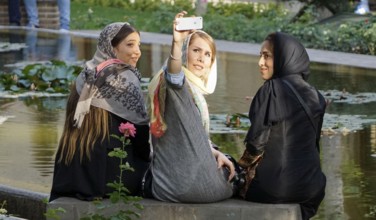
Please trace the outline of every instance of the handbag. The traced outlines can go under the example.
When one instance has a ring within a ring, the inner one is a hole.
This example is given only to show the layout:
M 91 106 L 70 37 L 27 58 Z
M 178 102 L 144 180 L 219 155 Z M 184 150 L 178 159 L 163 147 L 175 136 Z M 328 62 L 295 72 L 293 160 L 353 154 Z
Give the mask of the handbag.
M 259 163 L 263 157 L 263 153 L 259 154 L 260 155 L 253 156 L 246 150 L 245 150 L 242 157 L 240 158 L 238 163 L 239 165 L 240 166 L 244 168 L 241 174 L 243 177 L 244 175 L 245 182 L 239 191 L 239 196 L 245 199 L 249 186 L 251 183 L 256 173 L 256 169 Z

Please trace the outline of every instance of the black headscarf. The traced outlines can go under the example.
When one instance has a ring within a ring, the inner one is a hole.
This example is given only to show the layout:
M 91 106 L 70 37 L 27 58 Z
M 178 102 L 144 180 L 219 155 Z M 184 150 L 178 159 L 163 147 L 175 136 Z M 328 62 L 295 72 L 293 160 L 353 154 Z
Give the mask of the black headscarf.
M 270 127 L 273 123 L 281 121 L 287 118 L 296 112 L 296 105 L 291 104 L 292 93 L 283 80 L 290 82 L 302 97 L 306 100 L 309 107 L 317 106 L 318 98 L 317 91 L 306 82 L 309 75 L 309 67 L 310 61 L 306 50 L 302 44 L 293 37 L 285 33 L 277 32 L 274 35 L 274 41 L 270 43 L 274 45 L 273 53 L 274 61 L 274 68 L 272 78 L 266 81 L 256 94 L 252 102 L 249 113 L 249 118 L 251 122 L 251 126 L 246 137 L 245 142 L 257 138 L 262 132 Z M 314 116 L 321 110 L 317 109 L 313 109 Z

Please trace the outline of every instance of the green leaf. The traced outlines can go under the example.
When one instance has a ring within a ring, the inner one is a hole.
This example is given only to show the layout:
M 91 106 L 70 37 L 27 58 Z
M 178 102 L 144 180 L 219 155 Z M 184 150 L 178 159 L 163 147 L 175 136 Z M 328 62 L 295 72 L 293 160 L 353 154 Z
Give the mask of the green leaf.
M 110 197 L 110 201 L 113 203 L 117 203 L 120 199 L 120 195 L 118 194 L 112 194 Z
M 144 208 L 144 206 L 142 204 L 138 203 L 134 203 L 133 206 L 140 210 L 143 210 Z
M 31 83 L 32 84 L 29 80 L 21 79 L 19 81 L 18 79 L 18 84 L 22 85 L 23 88 L 30 88 Z
M 20 91 L 20 88 L 15 85 L 12 85 L 10 88 L 11 91 Z

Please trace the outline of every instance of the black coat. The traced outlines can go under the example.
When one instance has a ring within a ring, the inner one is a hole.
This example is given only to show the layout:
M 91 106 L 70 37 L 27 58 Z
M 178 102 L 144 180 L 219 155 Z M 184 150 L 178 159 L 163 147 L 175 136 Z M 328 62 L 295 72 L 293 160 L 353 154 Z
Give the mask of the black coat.
M 266 81 L 256 94 L 251 105 L 249 115 L 251 126 L 245 140 L 247 151 L 254 155 L 264 152 L 263 158 L 257 167 L 255 176 L 250 185 L 246 196 L 246 200 L 257 202 L 272 203 L 298 203 L 310 209 L 308 215 L 302 208 L 303 218 L 313 216 L 323 198 L 326 184 L 326 178 L 321 169 L 320 162 L 319 143 L 322 124 L 326 106 L 325 99 L 316 89 L 306 82 L 309 74 L 309 57 L 304 47 L 294 38 L 278 31 L 274 37 L 274 66 L 272 78 Z M 284 81 L 291 84 L 304 101 L 312 113 L 314 120 L 313 125 L 296 96 Z
M 54 170 L 53 181 L 50 198 L 51 201 L 59 197 L 75 197 L 84 200 L 92 200 L 97 197 L 106 197 L 106 194 L 114 190 L 105 185 L 118 179 L 120 173 L 119 166 L 120 159 L 113 157 L 109 157 L 108 153 L 117 147 L 121 147 L 122 143 L 114 137 L 110 137 L 109 142 L 106 138 L 103 143 L 97 141 L 91 153 L 91 158 L 89 161 L 86 157 L 80 164 L 80 154 L 78 149 L 70 165 L 65 165 L 64 162 L 58 163 L 57 161 L 60 156 L 57 152 Z M 134 138 L 131 138 L 131 145 L 128 145 L 125 150 L 129 154 L 125 159 L 136 172 L 124 171 L 123 176 L 123 182 L 132 195 L 139 195 L 143 175 L 149 165 L 150 146 L 148 141 L 149 137 L 149 125 L 135 125 L 136 129 L 136 134 Z M 109 112 L 109 121 L 110 125 L 109 130 L 110 134 L 121 135 L 118 128 L 121 123 L 126 123 L 127 121 Z
M 248 141 L 248 148 L 254 147 L 259 151 L 264 151 L 264 155 L 256 170 L 256 175 L 252 182 L 248 195 L 249 200 L 261 202 L 279 203 L 283 202 L 300 203 L 316 196 L 325 186 L 325 175 L 321 172 L 319 150 L 317 144 L 319 140 L 325 106 L 325 102 L 324 98 L 305 82 L 306 86 L 302 86 L 299 93 L 305 93 L 316 94 L 314 99 L 317 100 L 317 107 L 322 108 L 322 114 L 316 114 L 314 119 L 316 130 L 312 126 L 311 122 L 298 100 L 290 89 L 286 85 L 282 88 L 286 90 L 286 94 L 289 98 L 283 102 L 291 107 L 291 114 L 282 120 L 277 122 L 272 122 L 268 128 L 261 131 L 257 137 Z M 254 190 L 265 192 L 266 196 L 254 197 Z

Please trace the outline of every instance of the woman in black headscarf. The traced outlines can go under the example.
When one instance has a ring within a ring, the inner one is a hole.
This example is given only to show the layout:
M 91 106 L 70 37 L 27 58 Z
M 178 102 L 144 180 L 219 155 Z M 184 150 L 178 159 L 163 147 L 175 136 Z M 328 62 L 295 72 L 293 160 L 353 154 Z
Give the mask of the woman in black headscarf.
M 309 68 L 310 60 L 304 47 L 294 38 L 284 33 L 277 32 L 267 36 L 261 47 L 259 64 L 261 76 L 266 81 L 256 94 L 252 102 L 249 113 L 251 126 L 245 139 L 246 149 L 238 164 L 247 169 L 257 159 L 262 155 L 262 159 L 258 164 L 255 175 L 252 181 L 247 183 L 244 196 L 246 200 L 265 203 L 300 203 L 303 219 L 308 219 L 315 215 L 319 206 L 325 195 L 326 178 L 320 167 L 319 144 L 321 130 L 326 103 L 323 97 L 316 89 L 306 82 L 309 75 Z

